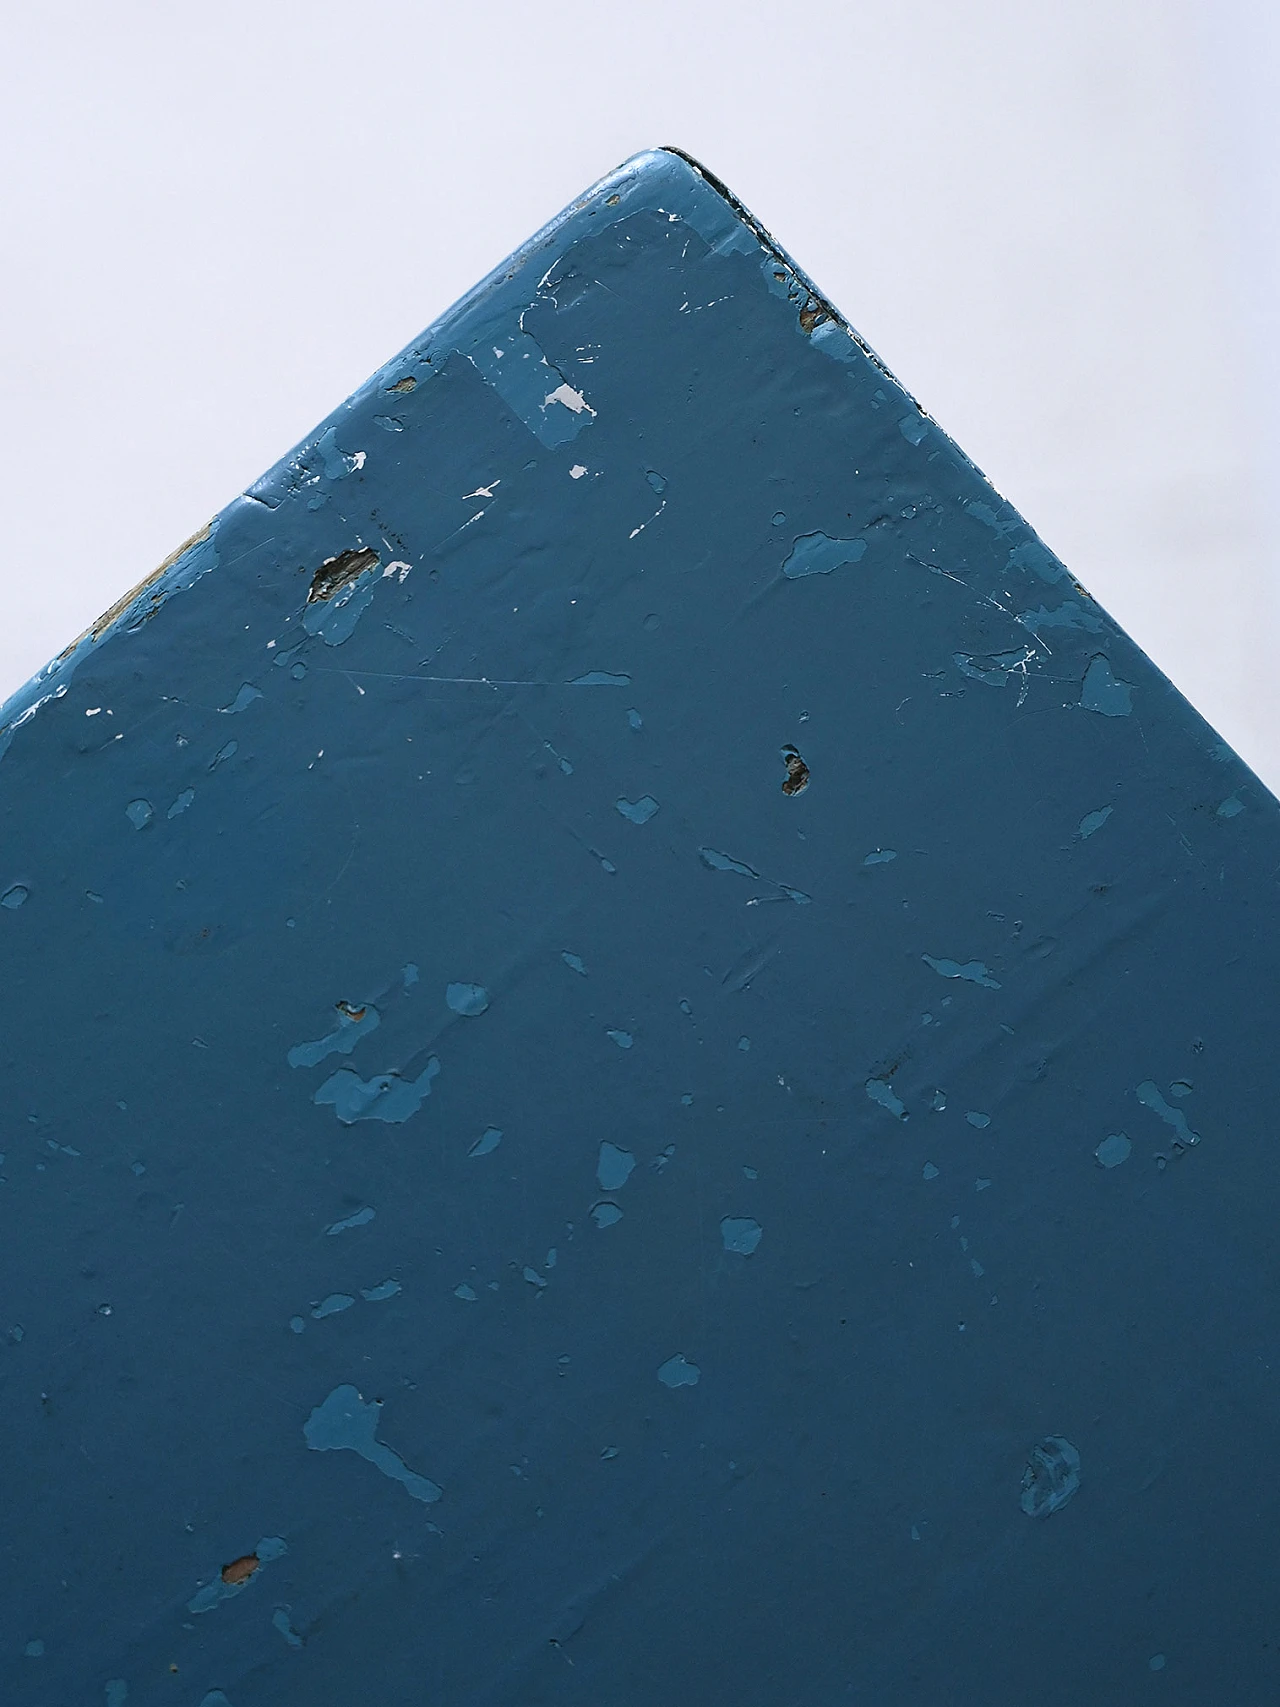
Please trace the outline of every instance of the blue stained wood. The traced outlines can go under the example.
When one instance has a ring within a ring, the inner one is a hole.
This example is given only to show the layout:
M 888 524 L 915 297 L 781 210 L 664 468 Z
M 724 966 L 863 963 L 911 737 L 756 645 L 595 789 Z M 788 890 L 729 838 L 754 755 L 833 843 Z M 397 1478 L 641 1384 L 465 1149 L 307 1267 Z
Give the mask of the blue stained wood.
M 353 1701 L 518 1707 L 1000 1703 L 1265 1702 L 1280 1682 L 1273 1604 L 1280 1315 L 1275 1008 L 1277 805 L 746 212 L 695 163 L 669 149 L 640 155 L 593 188 L 402 354 L 0 712 L 0 946 L 6 977 L 0 1291 L 5 1462 L 0 1697 L 13 1707 L 346 1707 Z

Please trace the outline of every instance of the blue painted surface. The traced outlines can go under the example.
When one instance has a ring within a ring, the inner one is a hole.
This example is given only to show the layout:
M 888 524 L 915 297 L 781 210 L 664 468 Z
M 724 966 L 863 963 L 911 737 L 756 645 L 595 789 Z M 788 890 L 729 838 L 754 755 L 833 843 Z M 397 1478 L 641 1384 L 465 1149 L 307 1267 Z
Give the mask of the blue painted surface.
M 6 972 L 0 1258 L 6 1480 L 0 1698 L 13 1707 L 401 1703 L 1055 1704 L 1274 1700 L 1280 1677 L 1273 1604 L 1280 1382 L 1280 1075 L 1268 1027 L 1279 957 L 1277 805 L 744 213 L 684 158 L 658 151 L 621 167 L 497 271 L 0 713 L 0 952 Z

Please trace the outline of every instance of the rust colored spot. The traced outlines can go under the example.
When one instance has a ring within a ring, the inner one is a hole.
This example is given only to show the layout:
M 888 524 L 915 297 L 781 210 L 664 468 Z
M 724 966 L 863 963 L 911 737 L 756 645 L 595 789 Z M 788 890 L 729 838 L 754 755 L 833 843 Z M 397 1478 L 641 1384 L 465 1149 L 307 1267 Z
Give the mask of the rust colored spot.
M 255 1552 L 237 1558 L 224 1566 L 220 1572 L 223 1583 L 234 1586 L 244 1583 L 258 1570 L 260 1562 Z
M 606 206 L 612 206 L 617 205 L 620 201 L 620 195 L 616 193 L 609 195 L 606 201 Z
M 406 393 L 414 390 L 417 382 L 415 376 L 409 374 L 388 388 L 389 392 L 396 393 Z
M 189 550 L 209 538 L 214 525 L 211 521 L 176 548 L 152 573 L 117 600 L 67 650 L 64 657 L 88 634 L 96 641 L 117 618 L 124 613 L 137 598 L 151 587 Z
M 800 310 L 799 320 L 802 331 L 807 335 L 812 334 L 816 327 L 829 317 L 817 299 L 811 296 L 805 306 Z
M 354 581 L 366 570 L 379 564 L 379 555 L 368 546 L 347 550 L 325 561 L 314 574 L 308 596 L 308 603 L 327 600 Z
M 365 1005 L 356 1007 L 345 1000 L 340 1000 L 335 1004 L 338 1010 L 349 1019 L 358 1023 L 363 1019 L 367 1010 Z
M 786 747 L 782 751 L 788 774 L 781 786 L 785 795 L 792 796 L 804 790 L 808 785 L 810 773 L 808 768 L 795 747 Z

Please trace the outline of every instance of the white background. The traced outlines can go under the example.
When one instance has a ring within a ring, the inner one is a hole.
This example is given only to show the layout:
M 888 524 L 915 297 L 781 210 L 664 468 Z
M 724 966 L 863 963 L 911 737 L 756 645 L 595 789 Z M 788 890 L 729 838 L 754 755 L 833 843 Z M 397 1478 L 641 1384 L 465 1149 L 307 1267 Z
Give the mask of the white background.
M 808 0 L 540 1 L 345 0 L 0 1 L 0 383 L 3 387 L 0 698 L 296 442 L 373 370 L 596 177 L 641 147 L 675 142 L 728 182 L 1072 569 L 1271 785 L 1280 789 L 1280 545 L 1274 518 L 1280 493 L 1280 189 L 1280 6 L 1264 0 Z

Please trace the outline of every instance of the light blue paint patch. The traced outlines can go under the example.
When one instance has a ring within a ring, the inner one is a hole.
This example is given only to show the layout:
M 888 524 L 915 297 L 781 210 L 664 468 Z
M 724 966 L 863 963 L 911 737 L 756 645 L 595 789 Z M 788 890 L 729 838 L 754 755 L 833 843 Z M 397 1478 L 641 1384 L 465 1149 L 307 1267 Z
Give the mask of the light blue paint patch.
M 300 1334 L 305 1331 L 306 1325 L 304 1319 L 300 1316 L 295 1316 L 290 1319 L 289 1327 L 291 1331 L 296 1334 Z
M 759 1176 L 758 1170 L 748 1165 L 744 1165 L 742 1171 L 745 1178 L 752 1181 L 757 1180 Z
M 863 865 L 869 867 L 893 861 L 897 857 L 896 850 L 886 849 L 876 849 L 864 858 Z
M 230 761 L 238 751 L 238 741 L 232 740 L 224 744 L 217 752 L 207 768 L 211 772 L 217 769 L 219 765 Z
M 24 1650 L 25 1656 L 31 1658 L 43 1657 L 45 1653 L 45 1645 L 42 1639 L 35 1639 L 26 1644 Z
M 1031 572 L 1044 582 L 1055 585 L 1067 576 L 1066 568 L 1043 543 L 1036 538 L 1018 545 L 1009 553 L 1008 567 Z
M 623 1217 L 623 1212 L 617 1205 L 606 1201 L 602 1201 L 595 1204 L 589 1213 L 596 1228 L 604 1229 L 617 1224 Z
M 344 1311 L 352 1307 L 355 1303 L 355 1299 L 352 1295 L 340 1294 L 334 1294 L 328 1296 L 310 1312 L 312 1319 L 319 1320 Z
M 362 459 L 345 453 L 336 445 L 336 426 L 331 426 L 321 435 L 316 445 L 316 451 L 322 462 L 325 480 L 334 481 L 345 478 L 359 467 Z
M 393 433 L 399 433 L 405 431 L 405 424 L 400 418 L 383 414 L 385 415 L 377 415 L 372 418 L 375 425 L 379 426 L 382 430 Z
M 696 1385 L 700 1378 L 700 1368 L 686 1359 L 682 1354 L 677 1354 L 662 1364 L 657 1371 L 658 1378 L 662 1384 L 672 1389 Z
M 1136 1094 L 1140 1103 L 1173 1128 L 1184 1145 L 1193 1146 L 1200 1142 L 1200 1136 L 1191 1129 L 1183 1112 L 1170 1106 L 1164 1099 L 1153 1081 L 1145 1081 L 1137 1087 Z
M 446 1003 L 450 1010 L 461 1017 L 477 1017 L 486 1012 L 490 1004 L 488 991 L 481 985 L 472 983 L 458 982 L 448 984 L 446 991 Z
M 352 1450 L 385 1475 L 403 1485 L 411 1497 L 424 1503 L 433 1503 L 441 1498 L 442 1489 L 432 1481 L 409 1470 L 393 1449 L 375 1440 L 381 1408 L 377 1401 L 365 1402 L 355 1386 L 343 1385 L 334 1389 L 319 1407 L 313 1410 L 303 1430 L 307 1446 L 315 1451 Z
M 1103 624 L 1100 618 L 1075 601 L 1069 600 L 1051 610 L 1042 606 L 1033 611 L 1022 612 L 1018 617 L 1019 623 L 1038 637 L 1044 628 L 1063 628 L 1097 632 L 1102 630 Z
M 632 1034 L 624 1030 L 616 1029 L 606 1029 L 606 1035 L 620 1048 L 626 1050 L 632 1049 L 634 1042 L 634 1038 Z
M 1087 839 L 1103 827 L 1113 813 L 1113 808 L 1108 806 L 1088 813 L 1082 819 L 1078 827 L 1077 834 L 1080 839 Z
M 380 570 L 377 560 L 371 566 L 363 570 L 351 581 L 328 599 L 318 599 L 308 602 L 303 612 L 302 623 L 306 634 L 319 636 L 328 646 L 335 647 L 349 639 L 361 617 L 372 602 Z
M 21 907 L 29 897 L 29 890 L 26 885 L 16 884 L 6 889 L 0 897 L 0 905 L 11 910 L 15 910 Z
M 150 802 L 144 799 L 135 799 L 126 804 L 125 815 L 136 830 L 142 830 L 151 822 L 153 815 L 153 808 Z
M 255 701 L 263 697 L 262 691 L 253 684 L 245 682 L 239 689 L 231 702 L 225 706 L 219 708 L 220 714 L 234 715 L 242 712 Z
M 754 1253 L 762 1240 L 763 1230 L 760 1224 L 752 1218 L 723 1217 L 720 1223 L 723 1244 L 725 1251 L 748 1257 Z
M 631 685 L 631 677 L 627 674 L 596 671 L 591 671 L 570 680 L 567 685 L 578 687 L 583 686 L 605 686 L 622 687 Z
M 454 1290 L 454 1296 L 463 1301 L 470 1302 L 477 1301 L 477 1294 L 471 1286 L 465 1282 L 458 1285 Z
M 349 1125 L 361 1120 L 374 1119 L 389 1123 L 403 1123 L 415 1113 L 429 1094 L 432 1081 L 440 1071 L 439 1060 L 433 1056 L 416 1080 L 407 1080 L 394 1073 L 381 1075 L 364 1082 L 352 1068 L 342 1068 L 317 1089 L 312 1100 L 318 1105 L 333 1105 L 339 1122 Z
M 1053 1436 L 1047 1438 L 1032 1449 L 1022 1479 L 1021 1508 L 1029 1517 L 1044 1517 L 1061 1509 L 1078 1491 L 1080 1484 L 1080 1457 L 1076 1448 L 1063 1437 Z
M 742 1052 L 749 1052 L 751 1047 L 750 1038 L 744 1035 L 738 1039 L 737 1046 L 738 1050 Z
M 927 423 L 918 413 L 904 416 L 898 422 L 898 428 L 904 439 L 913 446 L 917 446 L 924 441 L 927 431 Z
M 1100 654 L 1094 656 L 1089 665 L 1082 683 L 1080 703 L 1083 708 L 1108 717 L 1128 716 L 1132 709 L 1132 687 L 1114 676 L 1108 659 Z
M 199 1590 L 188 1603 L 187 1609 L 190 1613 L 199 1614 L 209 1611 L 221 1603 L 242 1593 L 261 1573 L 262 1567 L 285 1555 L 288 1550 L 287 1544 L 282 1537 L 263 1537 L 252 1551 L 258 1562 L 258 1568 L 239 1581 L 225 1582 L 220 1573 Z
M 216 1689 L 207 1693 L 201 1700 L 199 1707 L 233 1707 L 231 1703 L 223 1691 Z
M 272 1625 L 281 1634 L 291 1647 L 300 1648 L 304 1645 L 301 1636 L 294 1630 L 287 1612 L 282 1608 L 277 1608 L 272 1615 Z
M 468 1156 L 473 1158 L 488 1155 L 498 1147 L 501 1142 L 503 1134 L 500 1129 L 489 1127 L 472 1144 L 468 1151 Z
M 1017 525 L 1016 521 L 1003 521 L 991 506 L 980 500 L 967 500 L 963 506 L 965 512 L 998 534 L 1007 532 Z
M 533 336 L 518 325 L 498 324 L 489 316 L 461 352 L 529 430 L 548 448 L 554 449 L 575 439 L 595 419 L 595 411 L 548 359 Z
M 402 1284 L 392 1278 L 374 1287 L 361 1290 L 361 1295 L 366 1301 L 375 1302 L 385 1301 L 399 1294 L 402 1290 Z
M 867 1081 L 865 1087 L 868 1098 L 884 1108 L 896 1118 L 905 1121 L 908 1115 L 904 1105 L 894 1092 L 889 1080 L 873 1078 Z
M 1105 1169 L 1112 1169 L 1127 1161 L 1132 1151 L 1132 1143 L 1125 1133 L 1111 1134 L 1101 1142 L 1095 1151 L 1095 1159 Z
M 168 808 L 166 816 L 170 820 L 174 819 L 188 810 L 195 798 L 195 791 L 189 788 L 182 791 Z
M 646 824 L 659 810 L 659 803 L 651 796 L 645 795 L 635 802 L 620 798 L 615 801 L 616 810 L 628 821 L 638 825 Z
M 966 1113 L 966 1121 L 972 1126 L 979 1129 L 984 1129 L 990 1125 L 991 1117 L 984 1112 L 971 1110 Z
M 597 1168 L 597 1178 L 600 1190 L 610 1194 L 620 1191 L 627 1183 L 636 1165 L 634 1154 L 607 1141 L 600 1144 Z
M 1170 1094 L 1179 1098 L 1186 1098 L 1192 1094 L 1193 1087 L 1190 1082 L 1183 1080 L 1173 1082 L 1170 1086 Z
M 538 1289 L 544 1289 L 548 1283 L 533 1267 L 525 1265 L 522 1272 L 526 1282 Z
M 736 873 L 754 881 L 766 883 L 797 904 L 806 905 L 811 902 L 811 897 L 803 892 L 771 879 L 766 878 L 749 866 L 717 850 L 707 847 L 699 847 L 698 854 L 701 863 L 710 870 Z
M 127 1682 L 121 1678 L 107 1681 L 105 1686 L 106 1694 L 106 1707 L 125 1707 L 128 1695 L 128 1689 Z
M 581 957 L 567 951 L 562 951 L 561 956 L 563 963 L 580 976 L 586 977 L 589 973 Z
M 1158 1653 L 1151 1656 L 1148 1662 L 1149 1669 L 1153 1672 L 1159 1672 L 1165 1669 L 1167 1663 L 1166 1656 L 1162 1653 Z
M 967 981 L 989 989 L 1001 989 L 1001 984 L 990 976 L 989 970 L 984 963 L 975 960 L 962 964 L 947 958 L 936 958 L 926 954 L 922 956 L 923 960 L 942 977 Z
M 647 470 L 646 475 L 647 482 L 655 493 L 660 496 L 666 491 L 668 483 L 665 477 L 653 470 Z
M 990 1179 L 981 1177 L 975 1180 L 975 1191 L 980 1192 L 989 1189 L 992 1183 Z
M 699 858 L 705 866 L 712 870 L 733 872 L 758 881 L 760 874 L 750 867 L 716 850 L 704 847 L 699 849 Z
M 420 972 L 417 963 L 409 962 L 404 967 L 402 971 L 402 988 L 406 994 L 420 982 Z
M 376 1212 L 373 1208 L 366 1206 L 345 1218 L 327 1226 L 326 1231 L 327 1236 L 335 1236 L 347 1231 L 367 1224 L 375 1218 Z
M 926 1162 L 923 1167 L 922 1176 L 925 1181 L 930 1181 L 939 1177 L 940 1170 L 935 1165 L 930 1162 Z
M 829 574 L 839 567 L 855 564 L 866 554 L 867 542 L 859 538 L 850 539 L 832 538 L 821 531 L 799 536 L 782 566 L 782 572 L 785 577 L 793 579 L 816 574 Z
M 380 1024 L 380 1012 L 371 1004 L 356 1006 L 344 1002 L 337 1005 L 338 1022 L 336 1028 L 317 1041 L 297 1045 L 290 1049 L 286 1060 L 292 1068 L 314 1067 L 332 1054 L 350 1054 L 361 1039 L 376 1030 Z
M 627 713 L 627 719 L 630 726 L 633 730 L 638 730 L 642 728 L 643 724 L 643 720 L 638 710 L 634 708 L 630 708 Z
M 1238 796 L 1233 794 L 1219 804 L 1216 810 L 1216 815 L 1221 818 L 1228 819 L 1237 815 L 1245 810 L 1245 806 Z

